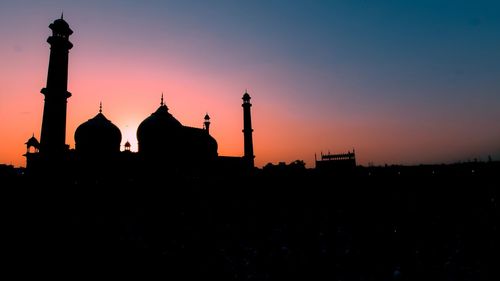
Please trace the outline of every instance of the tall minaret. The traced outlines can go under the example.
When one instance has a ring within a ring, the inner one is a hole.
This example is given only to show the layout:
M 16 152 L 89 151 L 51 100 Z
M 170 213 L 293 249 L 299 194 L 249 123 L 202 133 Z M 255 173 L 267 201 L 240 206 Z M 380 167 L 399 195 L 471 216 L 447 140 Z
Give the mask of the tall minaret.
M 67 98 L 71 97 L 71 93 L 67 91 L 68 71 L 68 54 L 73 45 L 69 40 L 69 37 L 73 32 L 61 14 L 61 18 L 54 21 L 48 26 L 52 31 L 52 35 L 47 40 L 51 47 L 46 88 L 41 89 L 41 93 L 45 96 L 43 116 L 40 144 L 40 153 L 43 158 L 50 161 L 56 161 L 62 159 L 65 149 Z
M 250 109 L 252 105 L 251 105 L 250 101 L 251 97 L 246 91 L 242 98 L 244 103 L 242 104 L 243 110 L 243 115 L 244 127 L 243 131 L 244 135 L 244 158 L 247 163 L 249 167 L 254 168 L 254 163 L 253 142 L 252 137 L 253 131 L 251 123 L 251 113 Z

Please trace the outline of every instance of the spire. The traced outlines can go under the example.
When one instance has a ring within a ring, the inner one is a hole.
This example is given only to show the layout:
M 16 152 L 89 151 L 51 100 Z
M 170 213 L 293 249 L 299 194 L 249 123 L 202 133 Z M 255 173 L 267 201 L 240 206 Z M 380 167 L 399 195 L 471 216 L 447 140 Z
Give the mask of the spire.
M 63 10 L 61 14 L 61 19 L 64 19 L 63 12 Z
M 163 106 L 164 104 L 163 93 L 162 91 L 161 97 L 161 101 L 160 105 Z
M 102 102 L 100 102 L 99 111 L 99 113 L 102 113 Z

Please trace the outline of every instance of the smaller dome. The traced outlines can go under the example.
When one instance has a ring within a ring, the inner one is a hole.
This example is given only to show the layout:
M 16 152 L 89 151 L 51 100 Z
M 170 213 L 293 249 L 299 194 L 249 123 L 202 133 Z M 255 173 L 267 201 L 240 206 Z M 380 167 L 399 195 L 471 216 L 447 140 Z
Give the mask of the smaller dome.
M 72 34 L 73 32 L 70 28 L 68 23 L 61 17 L 49 25 L 49 29 L 50 28 L 55 32 L 67 35 L 68 36 Z
M 41 148 L 40 147 L 40 144 L 38 140 L 34 137 L 34 133 L 33 136 L 25 143 L 27 146 L 28 147 L 33 147 L 37 149 Z
M 94 118 L 90 119 L 79 126 L 75 132 L 75 140 L 76 150 L 88 152 L 120 152 L 121 133 L 118 127 L 116 126 L 100 112 Z
M 252 98 L 250 96 L 246 91 L 242 98 L 244 101 L 248 101 Z
M 210 120 L 210 118 L 208 114 L 209 113 L 207 113 L 204 118 L 204 120 Z

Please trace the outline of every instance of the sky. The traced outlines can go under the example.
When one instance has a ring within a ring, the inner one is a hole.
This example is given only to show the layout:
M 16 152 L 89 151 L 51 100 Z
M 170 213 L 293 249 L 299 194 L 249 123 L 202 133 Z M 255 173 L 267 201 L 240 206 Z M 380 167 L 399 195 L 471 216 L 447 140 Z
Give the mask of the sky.
M 218 1 L 190 0 L 174 1 L 132 0 L 112 1 L 11 1 L 1 0 L 0 8 L 0 163 L 24 166 L 25 141 L 34 134 L 39 140 L 43 110 L 43 95 L 39 92 L 46 84 L 49 50 L 46 40 L 51 33 L 48 25 L 63 14 L 74 33 L 70 38 L 75 47 L 70 51 L 68 89 L 73 95 L 68 101 L 66 142 L 74 149 L 74 133 L 78 125 L 95 116 L 102 101 L 104 115 L 121 129 L 123 145 L 127 140 L 137 152 L 136 129 L 141 122 L 159 107 L 162 92 L 171 113 L 185 126 L 202 127 L 203 117 L 208 111 L 212 122 L 210 131 L 219 143 L 219 155 L 239 156 L 243 154 L 242 113 L 241 98 L 246 89 L 251 96 L 256 166 L 304 159 L 308 167 L 314 167 L 315 153 L 342 153 L 355 149 L 357 162 L 362 165 L 445 163 L 473 160 L 500 159 L 500 1 L 427 0 L 413 1 L 398 0 L 300 1 L 290 0 Z

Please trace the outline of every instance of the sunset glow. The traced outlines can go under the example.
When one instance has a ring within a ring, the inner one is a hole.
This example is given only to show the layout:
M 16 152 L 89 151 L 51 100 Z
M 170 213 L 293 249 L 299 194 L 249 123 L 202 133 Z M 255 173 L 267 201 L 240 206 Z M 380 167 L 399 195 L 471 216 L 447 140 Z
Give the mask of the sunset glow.
M 415 6 L 399 4 L 374 5 L 360 1 L 352 4 L 329 4 L 319 1 L 222 1 L 209 5 L 199 0 L 188 4 L 184 1 L 147 1 L 143 4 L 117 1 L 89 1 L 81 4 L 70 1 L 52 1 L 43 5 L 35 0 L 0 5 L 0 34 L 3 42 L 0 46 L 0 130 L 1 134 L 0 163 L 24 166 L 25 141 L 34 134 L 39 140 L 43 107 L 43 95 L 39 92 L 46 84 L 49 50 L 46 40 L 50 33 L 48 26 L 64 9 L 64 17 L 75 32 L 70 39 L 75 47 L 70 51 L 68 90 L 73 94 L 68 100 L 66 142 L 74 149 L 74 133 L 78 125 L 95 116 L 102 101 L 104 115 L 121 129 L 122 145 L 128 140 L 132 145 L 131 151 L 137 151 L 136 131 L 138 124 L 158 108 L 162 92 L 171 113 L 184 125 L 201 128 L 205 112 L 211 116 L 210 134 L 218 141 L 220 155 L 243 156 L 243 118 L 241 98 L 246 88 L 252 97 L 252 117 L 256 166 L 261 167 L 269 162 L 304 160 L 308 167 L 314 167 L 314 154 L 322 152 L 342 153 L 355 148 L 358 164 L 397 164 L 443 163 L 500 157 L 500 56 L 499 50 L 500 5 L 484 1 L 470 1 L 481 4 L 460 5 L 450 0 L 447 5 L 426 1 Z

